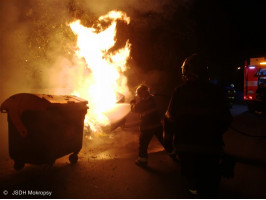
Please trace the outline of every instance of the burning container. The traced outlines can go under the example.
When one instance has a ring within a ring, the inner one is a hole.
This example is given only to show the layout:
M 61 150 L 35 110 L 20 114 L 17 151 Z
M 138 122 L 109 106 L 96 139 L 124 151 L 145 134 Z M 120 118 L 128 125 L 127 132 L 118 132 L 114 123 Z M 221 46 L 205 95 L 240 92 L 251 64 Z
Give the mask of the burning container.
M 82 147 L 84 120 L 87 109 L 87 101 L 78 97 L 70 95 L 55 95 L 35 94 L 22 93 L 11 96 L 1 104 L 1 113 L 7 113 L 9 141 L 9 152 L 10 156 L 14 161 L 14 168 L 18 170 L 23 168 L 25 163 L 38 164 L 53 164 L 57 158 L 70 154 L 69 159 L 70 163 L 76 163 L 78 159 L 78 154 Z

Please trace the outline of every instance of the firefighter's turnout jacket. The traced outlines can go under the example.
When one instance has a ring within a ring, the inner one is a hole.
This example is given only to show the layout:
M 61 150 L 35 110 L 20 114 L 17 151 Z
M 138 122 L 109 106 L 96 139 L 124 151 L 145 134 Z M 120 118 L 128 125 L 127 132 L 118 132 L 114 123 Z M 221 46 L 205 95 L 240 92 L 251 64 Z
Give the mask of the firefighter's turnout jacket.
M 143 100 L 139 101 L 141 102 L 131 104 L 131 109 L 132 111 L 140 114 L 140 121 L 141 119 L 140 126 L 140 131 L 145 131 L 154 129 L 162 126 L 161 124 L 161 120 L 158 109 L 157 110 L 156 102 L 154 96 L 150 95 L 149 96 L 147 99 Z
M 174 129 L 176 151 L 192 152 L 213 153 L 219 153 L 223 144 L 222 136 L 229 126 L 232 119 L 226 100 L 222 91 L 219 87 L 206 81 L 194 80 L 187 81 L 175 90 L 171 98 L 166 116 L 173 122 L 175 128 Z

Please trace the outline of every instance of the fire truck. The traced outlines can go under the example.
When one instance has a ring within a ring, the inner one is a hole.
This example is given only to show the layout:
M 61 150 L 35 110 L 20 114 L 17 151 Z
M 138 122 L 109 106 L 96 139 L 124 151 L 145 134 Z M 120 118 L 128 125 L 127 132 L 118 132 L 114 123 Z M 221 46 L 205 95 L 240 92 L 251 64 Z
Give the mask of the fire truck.
M 250 58 L 249 65 L 247 61 L 245 62 L 244 71 L 244 101 L 246 101 L 249 107 L 249 108 L 253 110 L 256 103 L 258 99 L 257 98 L 256 92 L 258 88 L 259 85 L 264 85 L 265 88 L 266 86 L 266 57 L 261 57 L 257 58 Z

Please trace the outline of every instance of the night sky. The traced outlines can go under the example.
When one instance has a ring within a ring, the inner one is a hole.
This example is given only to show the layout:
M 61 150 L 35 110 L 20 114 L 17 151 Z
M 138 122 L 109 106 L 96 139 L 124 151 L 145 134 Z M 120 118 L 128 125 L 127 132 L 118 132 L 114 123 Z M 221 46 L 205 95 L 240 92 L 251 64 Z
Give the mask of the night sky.
M 156 27 L 149 27 L 146 34 L 150 37 L 148 46 L 139 47 L 138 51 L 135 56 L 142 62 L 147 62 L 146 67 L 150 68 L 155 67 L 173 72 L 174 68 L 180 66 L 185 57 L 193 53 L 199 53 L 203 55 L 208 59 L 212 76 L 212 79 L 216 79 L 223 84 L 234 83 L 238 89 L 242 90 L 242 83 L 243 71 L 238 71 L 235 69 L 239 66 L 243 67 L 244 61 L 252 57 L 262 57 L 266 56 L 266 20 L 265 3 L 262 1 L 240 1 L 236 0 L 232 1 L 195 0 L 193 1 L 177 1 L 172 4 L 175 9 L 171 17 L 165 20 Z M 161 21 L 160 16 L 157 16 L 156 13 L 150 13 L 142 18 L 148 17 L 152 24 L 154 20 Z M 153 51 L 149 53 L 146 47 L 154 45 Z M 139 53 L 139 48 L 144 51 Z
M 233 74 L 237 66 L 243 66 L 245 60 L 251 57 L 262 57 L 266 55 L 265 49 L 266 45 L 265 35 L 266 31 L 266 22 L 265 5 L 264 1 L 202 1 L 199 5 L 195 4 L 194 12 L 197 23 L 197 35 L 199 36 L 198 40 L 200 41 L 200 48 L 208 55 L 212 58 L 212 65 L 218 64 L 222 71 L 221 75 L 226 79 L 227 73 L 232 74 L 227 78 L 234 79 Z

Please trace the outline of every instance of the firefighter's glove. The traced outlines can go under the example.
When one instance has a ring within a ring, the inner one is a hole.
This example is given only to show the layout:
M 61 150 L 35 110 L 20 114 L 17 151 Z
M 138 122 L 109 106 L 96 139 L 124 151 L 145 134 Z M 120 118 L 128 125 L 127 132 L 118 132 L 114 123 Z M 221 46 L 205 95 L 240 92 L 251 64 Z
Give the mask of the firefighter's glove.
M 136 102 L 136 99 L 134 99 L 130 101 L 131 106 L 132 105 L 136 104 L 137 100 Z

